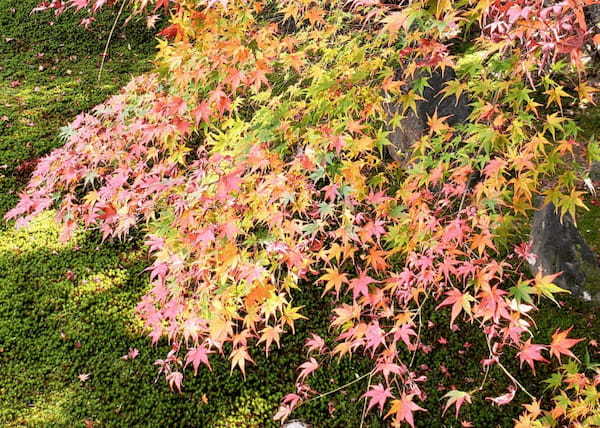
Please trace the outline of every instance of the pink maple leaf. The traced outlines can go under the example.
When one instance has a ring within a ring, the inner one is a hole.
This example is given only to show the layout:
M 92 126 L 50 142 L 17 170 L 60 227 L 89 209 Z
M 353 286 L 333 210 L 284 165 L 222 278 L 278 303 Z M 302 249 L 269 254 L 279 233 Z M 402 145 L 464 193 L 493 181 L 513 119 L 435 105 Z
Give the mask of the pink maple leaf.
M 530 339 L 522 345 L 520 350 L 517 354 L 520 360 L 520 368 L 525 361 L 529 365 L 535 375 L 535 369 L 534 365 L 535 361 L 544 362 L 549 362 L 541 355 L 541 351 L 547 349 L 545 345 L 531 344 L 531 339 Z
M 495 404 L 499 406 L 508 404 L 512 401 L 516 393 L 516 389 L 514 385 L 510 385 L 508 389 L 508 392 L 504 394 L 497 397 L 486 397 L 486 400 L 492 401 Z M 537 345 L 532 345 L 535 346 Z
M 376 385 L 372 386 L 370 390 L 366 392 L 363 396 L 365 398 L 370 398 L 370 400 L 367 408 L 367 412 L 376 405 L 378 405 L 381 413 L 385 405 L 386 399 L 393 397 L 390 389 L 384 387 L 381 383 Z
M 321 353 L 325 346 L 325 343 L 323 339 L 319 336 L 313 333 L 310 338 L 306 340 L 305 345 L 308 349 L 308 352 L 312 352 L 315 351 Z
M 167 375 L 166 378 L 167 381 L 171 390 L 173 390 L 177 389 L 177 391 L 181 393 L 181 389 L 183 378 L 183 374 L 180 372 L 176 371 Z
M 394 336 L 394 340 L 401 339 L 406 345 L 409 349 L 413 346 L 412 345 L 410 341 L 410 336 L 417 336 L 417 334 L 414 330 L 410 324 L 406 323 L 407 324 L 403 324 L 400 328 L 395 331 Z
M 366 272 L 361 272 L 358 278 L 356 278 L 350 281 L 349 285 L 353 292 L 353 298 L 354 300 L 361 295 L 368 296 L 368 286 L 372 283 L 377 282 L 372 278 L 367 275 Z
M 311 356 L 310 360 L 300 365 L 300 366 L 301 371 L 298 377 L 298 382 L 303 382 L 306 378 L 309 375 L 313 372 L 319 367 L 319 363 L 312 357 Z
M 197 371 L 201 363 L 206 365 L 211 371 L 212 369 L 208 357 L 208 355 L 213 351 L 208 350 L 206 346 L 200 346 L 193 348 L 189 349 L 186 355 L 186 366 L 191 363 L 194 369 L 194 374 L 197 374 Z

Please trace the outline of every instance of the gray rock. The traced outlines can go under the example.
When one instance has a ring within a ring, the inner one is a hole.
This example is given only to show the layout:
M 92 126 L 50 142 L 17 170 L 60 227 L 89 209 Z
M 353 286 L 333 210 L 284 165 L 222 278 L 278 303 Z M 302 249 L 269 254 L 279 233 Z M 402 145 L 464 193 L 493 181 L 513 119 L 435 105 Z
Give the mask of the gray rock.
M 591 180 L 594 181 L 600 181 L 600 162 L 595 162 L 591 164 L 589 175 Z
M 310 428 L 310 426 L 301 421 L 297 420 L 294 420 L 283 424 L 282 428 Z
M 560 287 L 570 290 L 572 294 L 587 300 L 593 300 L 600 303 L 600 266 L 597 257 L 587 244 L 579 232 L 568 214 L 564 216 L 561 224 L 560 215 L 556 211 L 553 204 L 547 204 L 535 212 L 531 234 L 532 252 L 536 257 L 535 263 L 530 265 L 533 273 L 541 272 L 546 275 L 564 272 L 553 282 Z
M 427 120 L 437 112 L 438 117 L 449 116 L 445 123 L 452 126 L 466 122 L 472 110 L 468 97 L 463 93 L 458 100 L 453 95 L 444 98 L 443 90 L 447 82 L 456 79 L 456 75 L 453 69 L 447 67 L 443 72 L 438 69 L 428 74 L 424 71 L 416 73 L 415 80 L 426 76 L 428 84 L 423 91 L 423 100 L 416 101 L 417 113 L 410 109 L 405 113 L 405 117 L 397 128 L 388 127 L 390 133 L 388 138 L 392 144 L 388 147 L 388 152 L 393 159 L 401 162 L 406 160 L 414 143 L 419 140 L 428 129 Z M 401 113 L 402 103 L 391 102 L 383 105 L 390 121 L 395 113 Z
M 387 148 L 389 155 L 396 161 L 405 162 L 410 154 L 410 150 L 414 143 L 420 139 L 425 131 L 425 125 L 421 119 L 411 110 L 406 111 L 405 116 L 397 127 L 388 127 L 389 134 L 388 137 L 391 143 Z M 390 121 L 396 113 L 401 113 L 401 104 L 389 103 L 383 106 Z

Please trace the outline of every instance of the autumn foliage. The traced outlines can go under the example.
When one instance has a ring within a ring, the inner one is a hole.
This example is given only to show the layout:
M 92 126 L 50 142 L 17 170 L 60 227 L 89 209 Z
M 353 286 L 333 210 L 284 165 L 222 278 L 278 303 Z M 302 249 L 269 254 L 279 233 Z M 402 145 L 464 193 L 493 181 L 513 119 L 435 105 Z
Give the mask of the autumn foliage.
M 294 0 L 275 2 L 246 1 L 136 0 L 134 12 L 170 13 L 170 24 L 161 30 L 155 73 L 136 77 L 117 95 L 79 117 L 64 130 L 65 145 L 40 161 L 17 206 L 6 215 L 21 225 L 43 210 L 55 207 L 66 239 L 76 227 L 97 228 L 104 238 L 123 238 L 135 228 L 143 228 L 153 263 L 149 270 L 152 287 L 137 307 L 153 342 L 168 339 L 173 350 L 156 364 L 174 390 L 185 388 L 185 379 L 219 353 L 231 360 L 231 367 L 246 371 L 254 352 L 269 352 L 303 317 L 302 307 L 294 305 L 294 289 L 315 286 L 338 301 L 331 309 L 332 346 L 315 334 L 306 342 L 307 361 L 299 367 L 297 388 L 284 398 L 276 419 L 283 419 L 312 395 L 309 378 L 325 360 L 363 353 L 373 358 L 370 387 L 364 392 L 368 411 L 383 413 L 392 424 L 412 424 L 422 410 L 424 378 L 413 367 L 414 354 L 424 349 L 420 333 L 426 304 L 450 311 L 453 330 L 468 322 L 479 326 L 490 351 L 482 357 L 482 381 L 490 367 L 501 364 L 509 351 L 534 372 L 538 365 L 575 356 L 570 349 L 579 341 L 557 330 L 551 344 L 531 343 L 532 315 L 538 301 L 565 291 L 553 284 L 554 275 L 530 277 L 523 265 L 532 257 L 528 244 L 513 239 L 540 195 L 571 216 L 584 205 L 582 185 L 588 163 L 599 155 L 598 144 L 581 140 L 571 112 L 574 107 L 592 103 L 595 90 L 587 79 L 586 50 L 595 46 L 583 12 L 588 0 L 553 2 L 526 0 L 380 2 L 376 1 Z M 427 119 L 429 131 L 416 143 L 409 164 L 392 163 L 385 155 L 389 123 L 397 125 L 421 98 L 426 83 L 421 71 L 450 68 L 458 74 L 443 90 L 447 96 L 469 95 L 473 109 L 468 122 L 452 127 L 435 114 Z M 556 386 L 565 398 L 541 406 L 534 396 L 518 423 L 523 427 L 598 419 L 598 374 L 579 372 L 570 365 Z M 458 412 L 480 391 L 451 390 L 441 408 Z M 43 4 L 58 10 L 102 7 L 105 1 L 75 0 Z M 506 405 L 523 386 L 509 373 L 515 387 L 490 402 Z M 390 121 L 383 106 L 396 101 L 402 107 Z

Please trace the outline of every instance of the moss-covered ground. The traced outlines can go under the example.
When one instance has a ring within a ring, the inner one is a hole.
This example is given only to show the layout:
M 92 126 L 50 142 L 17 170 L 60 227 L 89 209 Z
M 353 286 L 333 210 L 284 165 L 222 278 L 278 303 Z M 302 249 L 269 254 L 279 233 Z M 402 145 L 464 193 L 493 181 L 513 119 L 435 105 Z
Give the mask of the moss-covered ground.
M 328 316 L 326 301 L 308 283 L 296 298 L 309 319 L 298 323 L 297 334 L 284 336 L 281 349 L 272 351 L 268 359 L 257 352 L 252 355 L 258 365 L 247 368 L 246 381 L 237 370 L 230 374 L 228 360 L 213 358 L 213 368 L 185 378 L 182 394 L 171 393 L 162 378 L 158 378 L 153 362 L 169 352 L 166 343 L 151 347 L 134 315 L 134 307 L 146 288 L 148 260 L 138 242 L 102 244 L 94 233 L 82 233 L 69 243 L 58 243 L 58 229 L 48 213 L 23 230 L 0 228 L 0 426 L 63 427 L 93 426 L 98 427 L 252 427 L 277 426 L 271 419 L 283 394 L 293 391 L 296 366 L 304 360 L 302 345 L 309 331 L 327 336 Z M 76 27 L 77 16 L 28 15 L 35 1 L 0 0 L 0 119 L 0 148 L 0 214 L 15 202 L 16 193 L 26 181 L 31 168 L 28 162 L 60 144 L 57 130 L 81 111 L 91 108 L 127 81 L 130 75 L 146 70 L 154 45 L 152 34 L 136 23 L 118 31 L 100 82 L 96 74 L 112 17 L 102 14 L 91 31 Z M 443 417 L 438 409 L 441 398 L 447 391 L 440 386 L 456 385 L 463 389 L 478 387 L 482 375 L 479 360 L 487 347 L 478 329 L 466 327 L 456 333 L 449 330 L 448 312 L 427 308 L 424 318 L 433 322 L 422 331 L 424 343 L 431 345 L 431 352 L 417 357 L 414 364 L 428 378 L 423 388 L 429 394 L 423 406 L 430 410 L 417 421 L 417 426 L 456 427 L 465 420 L 477 427 L 510 426 L 526 396 L 519 392 L 514 402 L 501 408 L 493 408 L 483 398 L 503 393 L 510 381 L 499 371 L 492 373 L 487 384 L 456 421 L 451 411 Z M 359 398 L 369 379 L 365 378 L 340 391 L 301 406 L 294 416 L 310 422 L 316 427 L 359 427 L 364 403 Z M 568 298 L 561 309 L 544 303 L 537 319 L 537 342 L 547 342 L 554 328 L 575 326 L 572 336 L 600 339 L 600 325 L 595 308 Z M 330 362 L 310 383 L 319 392 L 326 392 L 351 382 L 368 371 L 368 365 L 359 358 Z M 535 379 L 528 368 L 521 370 L 510 354 L 506 359 L 510 371 L 534 394 L 540 394 L 552 367 L 540 368 Z M 596 210 L 582 216 L 579 223 L 598 250 L 600 213 Z M 383 425 L 376 414 L 365 419 L 366 428 Z M 120 358 L 131 348 L 139 349 L 140 355 L 131 361 Z M 575 350 L 582 354 L 587 346 L 582 343 Z M 593 359 L 598 355 L 595 348 L 588 349 Z M 79 375 L 90 375 L 85 381 L 80 380 Z

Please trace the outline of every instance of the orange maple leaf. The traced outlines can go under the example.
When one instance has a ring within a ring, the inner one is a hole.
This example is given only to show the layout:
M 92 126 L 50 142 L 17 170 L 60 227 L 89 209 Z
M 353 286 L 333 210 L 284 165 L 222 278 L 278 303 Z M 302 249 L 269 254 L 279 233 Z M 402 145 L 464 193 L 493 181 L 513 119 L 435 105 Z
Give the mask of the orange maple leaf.
M 260 304 L 265 300 L 270 297 L 273 290 L 273 287 L 268 284 L 260 284 L 253 288 L 248 294 L 245 298 L 245 303 L 247 308 L 256 306 Z
M 322 295 L 325 295 L 329 290 L 334 289 L 336 293 L 336 297 L 339 297 L 339 294 L 342 284 L 349 282 L 347 277 L 345 273 L 341 273 L 335 268 L 330 269 L 326 269 L 326 273 L 317 280 L 326 282 L 324 291 Z
M 570 349 L 575 345 L 584 339 L 575 339 L 567 338 L 568 335 L 572 328 L 573 327 L 561 332 L 558 328 L 552 336 L 552 342 L 550 346 L 550 354 L 556 357 L 560 363 L 561 355 L 566 355 L 573 358 L 577 359 Z

